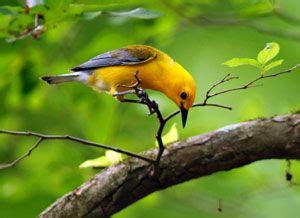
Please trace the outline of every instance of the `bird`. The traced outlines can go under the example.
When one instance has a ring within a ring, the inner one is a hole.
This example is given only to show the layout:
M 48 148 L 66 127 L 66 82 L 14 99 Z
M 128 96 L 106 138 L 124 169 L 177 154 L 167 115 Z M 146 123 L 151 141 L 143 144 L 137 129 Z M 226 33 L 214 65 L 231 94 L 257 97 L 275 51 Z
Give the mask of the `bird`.
M 194 102 L 196 94 L 196 83 L 191 74 L 169 56 L 165 53 L 153 47 L 146 45 L 132 45 L 120 48 L 98 55 L 91 59 L 81 64 L 70 69 L 70 73 L 51 76 L 44 76 L 40 78 L 50 84 L 58 84 L 68 82 L 79 82 L 91 87 L 96 90 L 102 92 L 106 92 L 115 97 L 122 102 L 125 94 L 132 90 L 132 86 L 136 81 L 136 72 L 138 72 L 138 78 L 140 81 L 139 88 L 155 90 L 164 94 L 176 104 L 180 110 L 182 119 L 182 126 L 185 127 L 187 121 L 188 113 Z

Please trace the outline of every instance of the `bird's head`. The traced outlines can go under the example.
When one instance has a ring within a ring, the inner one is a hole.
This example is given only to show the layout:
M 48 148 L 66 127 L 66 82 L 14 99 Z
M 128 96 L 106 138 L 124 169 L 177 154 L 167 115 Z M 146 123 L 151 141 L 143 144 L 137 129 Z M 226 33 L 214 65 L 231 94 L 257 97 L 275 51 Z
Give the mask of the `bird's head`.
M 178 106 L 181 112 L 182 122 L 183 127 L 185 127 L 187 119 L 188 113 L 188 111 L 192 106 L 193 105 L 196 93 L 196 84 L 192 76 L 182 67 L 178 64 L 176 62 L 176 67 L 174 70 L 178 73 L 173 73 L 174 77 L 170 79 L 166 88 L 166 93 L 169 98 Z

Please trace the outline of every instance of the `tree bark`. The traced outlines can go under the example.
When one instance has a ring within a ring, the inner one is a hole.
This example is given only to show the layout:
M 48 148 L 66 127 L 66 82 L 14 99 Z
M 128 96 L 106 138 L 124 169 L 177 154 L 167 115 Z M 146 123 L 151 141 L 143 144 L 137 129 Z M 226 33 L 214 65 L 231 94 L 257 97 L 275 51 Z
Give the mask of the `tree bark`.
M 209 133 L 195 136 L 172 144 L 166 148 L 160 164 L 160 173 L 158 177 L 153 175 L 153 166 L 144 161 L 131 158 L 120 164 L 108 168 L 96 175 L 89 181 L 59 199 L 43 212 L 39 217 L 108 217 L 153 192 L 196 178 L 212 174 L 212 173 L 231 169 L 246 165 L 252 162 L 259 160 L 276 158 L 281 159 L 300 159 L 300 114 L 294 114 L 292 115 L 284 115 L 266 119 L 260 119 L 246 122 L 225 127 Z M 148 150 L 145 155 L 154 159 L 158 150 Z

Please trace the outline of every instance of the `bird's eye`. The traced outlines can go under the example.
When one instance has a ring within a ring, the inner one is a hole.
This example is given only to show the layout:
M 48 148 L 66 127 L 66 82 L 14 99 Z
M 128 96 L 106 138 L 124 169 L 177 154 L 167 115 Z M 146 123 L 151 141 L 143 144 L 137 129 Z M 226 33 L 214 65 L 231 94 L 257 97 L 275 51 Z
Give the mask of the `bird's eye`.
M 185 100 L 187 97 L 187 93 L 186 92 L 182 92 L 180 95 L 181 99 Z

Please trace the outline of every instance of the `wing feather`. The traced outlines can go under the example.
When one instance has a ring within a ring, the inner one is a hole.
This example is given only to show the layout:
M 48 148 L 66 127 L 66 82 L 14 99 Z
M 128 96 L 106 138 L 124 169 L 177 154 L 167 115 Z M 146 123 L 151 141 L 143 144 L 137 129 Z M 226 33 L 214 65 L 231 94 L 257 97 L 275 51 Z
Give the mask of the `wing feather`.
M 91 70 L 103 67 L 113 66 L 128 65 L 135 65 L 147 62 L 155 58 L 156 54 L 155 50 L 150 47 L 146 46 L 131 46 L 127 47 L 111 51 L 99 55 L 95 57 L 80 65 L 74 67 L 70 70 L 75 72 L 78 71 L 82 71 Z

